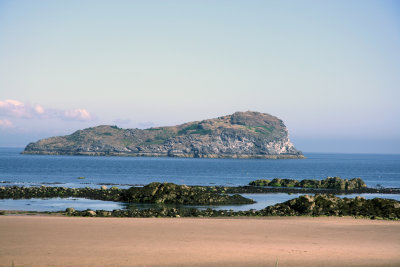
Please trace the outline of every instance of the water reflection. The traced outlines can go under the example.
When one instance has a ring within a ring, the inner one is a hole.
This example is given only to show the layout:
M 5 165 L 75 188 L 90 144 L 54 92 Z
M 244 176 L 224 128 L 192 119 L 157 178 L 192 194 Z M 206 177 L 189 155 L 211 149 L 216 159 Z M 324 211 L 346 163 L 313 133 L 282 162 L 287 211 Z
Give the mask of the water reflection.
M 46 198 L 42 199 L 38 198 L 28 199 L 0 199 L 0 210 L 10 210 L 33 211 L 63 211 L 67 208 L 72 207 L 78 210 L 84 210 L 88 209 L 97 210 L 106 210 L 111 211 L 115 209 L 121 209 L 125 207 L 124 203 L 108 201 L 94 200 L 87 199 L 83 198 L 74 198 Z

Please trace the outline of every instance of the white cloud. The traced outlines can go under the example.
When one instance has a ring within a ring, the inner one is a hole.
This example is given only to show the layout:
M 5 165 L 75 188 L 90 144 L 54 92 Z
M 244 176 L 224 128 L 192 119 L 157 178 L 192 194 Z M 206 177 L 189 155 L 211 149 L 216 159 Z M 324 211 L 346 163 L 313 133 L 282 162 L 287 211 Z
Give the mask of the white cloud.
M 13 128 L 14 126 L 11 121 L 10 121 L 6 119 L 0 119 L 0 128 Z
M 64 111 L 64 113 L 63 114 L 66 119 L 77 120 L 87 121 L 92 119 L 92 115 L 85 109 L 76 109 L 72 110 Z
M 34 109 L 37 114 L 44 114 L 45 112 L 44 108 L 42 106 L 38 105 L 36 105 Z
M 13 117 L 22 118 L 30 118 L 34 116 L 35 111 L 30 107 L 21 102 L 16 100 L 12 100 L 8 99 L 9 100 L 1 101 L 0 99 L 0 115 L 4 115 Z
M 94 117 L 88 110 L 80 108 L 75 109 L 71 110 L 51 109 L 46 109 L 42 106 L 38 104 L 34 105 L 26 104 L 22 102 L 15 100 L 8 99 L 4 101 L 0 100 L 0 115 L 8 117 L 29 119 L 30 118 L 40 118 L 45 119 L 50 118 L 71 120 L 86 121 L 92 120 Z

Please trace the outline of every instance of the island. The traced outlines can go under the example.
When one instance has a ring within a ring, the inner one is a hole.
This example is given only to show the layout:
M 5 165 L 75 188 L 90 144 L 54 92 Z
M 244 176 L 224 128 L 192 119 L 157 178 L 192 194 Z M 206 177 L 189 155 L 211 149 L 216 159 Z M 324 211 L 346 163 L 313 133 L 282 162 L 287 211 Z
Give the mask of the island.
M 138 156 L 171 157 L 212 158 L 251 158 L 274 159 L 293 159 L 304 158 L 303 153 L 295 148 L 289 138 L 287 129 L 282 120 L 269 114 L 250 111 L 245 112 L 237 112 L 233 114 L 212 119 L 185 123 L 177 126 L 157 127 L 146 129 L 123 129 L 116 126 L 104 125 L 76 131 L 70 135 L 47 138 L 28 144 L 22 153 L 26 154 L 71 155 L 116 156 Z

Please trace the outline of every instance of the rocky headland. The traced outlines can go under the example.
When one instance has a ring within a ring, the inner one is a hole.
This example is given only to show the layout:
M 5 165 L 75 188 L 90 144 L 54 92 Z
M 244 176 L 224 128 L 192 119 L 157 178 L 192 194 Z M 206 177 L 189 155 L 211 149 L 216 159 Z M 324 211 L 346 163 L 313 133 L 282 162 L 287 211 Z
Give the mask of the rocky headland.
M 268 114 L 249 111 L 245 112 L 237 112 L 233 114 L 217 118 L 186 123 L 182 125 L 144 129 L 123 129 L 116 126 L 109 126 L 105 125 L 79 130 L 70 135 L 47 138 L 27 145 L 23 153 L 28 154 L 85 155 L 138 156 L 173 157 L 223 158 L 304 158 L 302 152 L 296 149 L 289 139 L 287 129 L 282 120 Z

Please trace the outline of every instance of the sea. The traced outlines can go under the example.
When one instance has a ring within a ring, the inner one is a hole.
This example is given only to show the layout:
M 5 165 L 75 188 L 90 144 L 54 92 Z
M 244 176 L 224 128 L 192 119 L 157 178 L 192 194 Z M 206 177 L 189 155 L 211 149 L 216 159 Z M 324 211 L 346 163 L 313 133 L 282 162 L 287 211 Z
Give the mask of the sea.
M 400 154 L 345 154 L 323 153 L 305 153 L 306 159 L 218 159 L 184 158 L 130 157 L 40 155 L 22 155 L 23 148 L 0 148 L 0 186 L 38 186 L 87 187 L 98 188 L 103 185 L 127 188 L 134 186 L 142 186 L 152 182 L 170 182 L 178 184 L 211 186 L 209 185 L 236 186 L 246 185 L 251 181 L 257 179 L 289 178 L 298 180 L 307 179 L 320 179 L 337 176 L 348 179 L 359 177 L 365 181 L 368 187 L 400 188 Z M 79 210 L 92 209 L 101 209 L 108 210 L 128 208 L 133 204 L 77 198 L 52 198 L 50 199 L 26 199 L 20 200 L 0 199 L 0 210 L 59 211 L 69 207 L 73 207 Z M 300 196 L 297 194 L 291 195 L 280 193 L 276 194 L 243 194 L 243 196 L 257 200 L 257 204 L 247 205 L 225 206 L 214 206 L 210 208 L 239 210 L 260 209 Z M 382 197 L 395 199 L 400 201 L 400 195 L 360 194 L 367 198 Z M 152 205 L 134 204 L 137 208 L 146 208 Z M 210 206 L 193 206 L 202 210 Z

